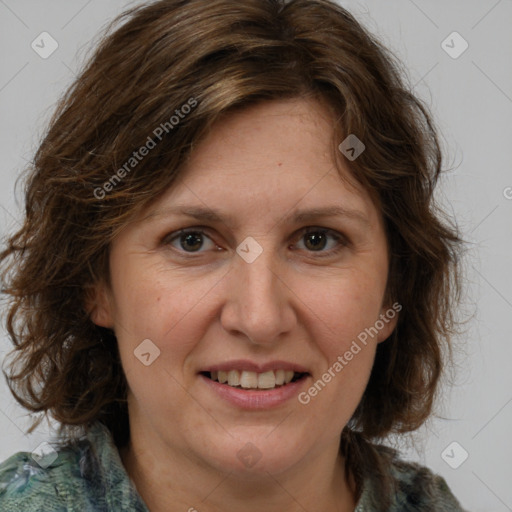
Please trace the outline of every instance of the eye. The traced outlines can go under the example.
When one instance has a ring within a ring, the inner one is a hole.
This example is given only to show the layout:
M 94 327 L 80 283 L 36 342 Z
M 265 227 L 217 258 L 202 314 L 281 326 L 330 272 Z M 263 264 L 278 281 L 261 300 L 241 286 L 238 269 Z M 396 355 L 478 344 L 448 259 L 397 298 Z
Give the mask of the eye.
M 348 240 L 341 234 L 335 231 L 324 228 L 313 227 L 303 231 L 298 243 L 294 247 L 310 253 L 319 253 L 318 256 L 328 256 L 337 253 L 349 245 Z M 192 254 L 196 253 L 200 254 L 205 251 L 214 250 L 221 250 L 205 232 L 203 228 L 194 228 L 192 229 L 183 229 L 173 233 L 164 238 L 162 243 L 167 246 L 170 246 L 177 251 L 183 253 Z
M 328 229 L 315 227 L 313 228 L 308 228 L 306 232 L 303 233 L 297 245 L 301 246 L 300 242 L 303 242 L 306 251 L 311 252 L 319 252 L 328 255 L 336 253 L 348 245 L 348 243 L 344 236 L 334 231 Z
M 189 253 L 193 253 L 198 252 L 202 249 L 211 250 L 217 247 L 215 243 L 205 234 L 205 232 L 199 229 L 195 229 L 193 230 L 181 230 L 177 233 L 171 235 L 164 240 L 164 243 L 173 247 L 179 251 L 183 251 Z

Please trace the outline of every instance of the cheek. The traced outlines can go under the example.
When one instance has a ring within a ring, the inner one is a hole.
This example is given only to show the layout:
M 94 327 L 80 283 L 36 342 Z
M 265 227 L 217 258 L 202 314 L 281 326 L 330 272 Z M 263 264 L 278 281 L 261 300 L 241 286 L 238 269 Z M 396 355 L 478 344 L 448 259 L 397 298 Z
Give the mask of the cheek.
M 128 265 L 123 265 L 112 276 L 112 284 L 116 294 L 115 315 L 116 332 L 122 364 L 131 392 L 136 401 L 131 404 L 141 409 L 141 414 L 152 416 L 157 409 L 164 416 L 177 409 L 186 409 L 191 407 L 189 396 L 182 389 L 187 386 L 187 357 L 200 342 L 211 318 L 211 311 L 207 308 L 217 280 L 210 277 L 198 278 L 178 276 L 160 268 L 137 265 L 138 269 L 145 269 L 136 273 L 131 271 Z M 148 353 L 148 366 L 144 364 L 143 355 Z M 162 401 L 162 397 L 173 397 L 172 401 L 166 400 Z
M 371 374 L 377 345 L 377 338 L 370 329 L 379 317 L 381 298 L 378 294 L 368 293 L 367 282 L 358 279 L 354 281 L 341 279 L 333 283 L 321 293 L 310 294 L 307 304 L 312 313 L 309 314 L 310 324 L 309 330 L 314 340 L 317 350 L 322 353 L 322 361 L 315 373 L 310 385 L 299 398 L 301 403 L 310 408 L 309 412 L 312 417 L 321 417 L 328 414 L 332 422 L 329 427 L 324 424 L 324 428 L 331 429 L 333 435 L 338 435 L 340 430 L 347 424 L 361 400 Z
M 132 263 L 126 262 L 112 274 L 112 284 L 115 291 L 114 318 L 120 350 L 127 353 L 134 350 L 143 340 L 150 339 L 161 351 L 161 355 L 165 356 L 167 352 L 171 352 L 175 359 L 178 352 L 186 353 L 197 341 L 197 335 L 206 323 L 207 316 L 202 303 L 207 303 L 209 294 L 215 286 L 216 280 L 211 276 L 205 276 L 199 279 L 190 275 L 172 274 L 164 268 L 154 265 L 146 265 L 142 262 Z
M 326 279 L 302 279 L 297 285 L 298 293 L 306 307 L 303 311 L 308 311 L 310 329 L 314 329 L 314 336 L 318 343 L 332 357 L 333 353 L 338 355 L 348 349 L 352 341 L 359 337 L 364 338 L 364 334 L 368 328 L 372 327 L 379 318 L 385 283 L 377 274 L 349 271 Z

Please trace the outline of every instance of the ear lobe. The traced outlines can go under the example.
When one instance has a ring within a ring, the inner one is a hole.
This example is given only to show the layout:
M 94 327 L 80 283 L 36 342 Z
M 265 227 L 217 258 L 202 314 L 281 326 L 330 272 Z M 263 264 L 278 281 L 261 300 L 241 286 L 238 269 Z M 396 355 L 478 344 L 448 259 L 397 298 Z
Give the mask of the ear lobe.
M 113 328 L 113 322 L 110 303 L 106 286 L 102 283 L 98 283 L 86 291 L 85 308 L 92 322 L 98 326 L 109 328 Z
M 375 325 L 379 327 L 377 338 L 377 342 L 380 343 L 386 340 L 392 333 L 396 327 L 398 321 L 399 311 L 401 311 L 402 307 L 399 303 L 395 302 L 392 306 L 383 308 Z

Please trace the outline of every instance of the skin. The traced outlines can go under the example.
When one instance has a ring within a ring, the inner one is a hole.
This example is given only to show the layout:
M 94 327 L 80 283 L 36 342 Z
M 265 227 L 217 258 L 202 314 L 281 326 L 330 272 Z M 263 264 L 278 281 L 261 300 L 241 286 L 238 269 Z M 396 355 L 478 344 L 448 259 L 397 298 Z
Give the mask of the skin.
M 129 387 L 130 444 L 119 451 L 126 469 L 151 512 L 170 511 L 350 511 L 356 504 L 353 480 L 344 470 L 344 459 L 338 454 L 340 434 L 360 401 L 368 381 L 377 345 L 388 337 L 396 325 L 396 316 L 305 406 L 296 397 L 270 410 L 242 410 L 218 397 L 197 373 L 206 367 L 232 359 L 245 359 L 262 363 L 278 359 L 304 365 L 310 374 L 300 389 L 304 392 L 328 370 L 366 327 L 372 326 L 391 305 L 383 303 L 388 273 L 388 248 L 381 215 L 365 191 L 349 185 L 339 174 L 349 177 L 348 168 L 336 170 L 331 151 L 333 119 L 323 105 L 313 100 L 297 99 L 261 103 L 222 119 L 208 137 L 199 144 L 177 183 L 120 233 L 111 246 L 111 288 L 99 283 L 91 310 L 94 323 L 115 330 Z M 348 216 L 321 217 L 298 222 L 288 218 L 294 211 L 333 205 L 359 212 L 364 221 Z M 172 214 L 167 210 L 178 205 L 205 207 L 233 217 L 219 222 Z M 182 228 L 204 229 L 201 248 L 192 253 L 176 233 Z M 160 355 L 147 367 L 133 353 L 144 339 L 149 339 L 160 349 Z M 250 264 L 237 254 L 236 247 L 250 235 L 264 251 Z M 250 441 L 261 457 L 254 466 L 246 467 L 236 454 Z M 341 236 L 341 242 L 328 233 L 319 249 L 303 231 L 323 227 Z

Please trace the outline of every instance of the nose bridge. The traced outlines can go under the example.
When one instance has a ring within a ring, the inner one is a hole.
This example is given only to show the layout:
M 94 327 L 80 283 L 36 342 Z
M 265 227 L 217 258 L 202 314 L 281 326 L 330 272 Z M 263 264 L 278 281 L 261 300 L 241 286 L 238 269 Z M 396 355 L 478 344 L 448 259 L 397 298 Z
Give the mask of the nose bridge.
M 274 341 L 283 333 L 291 329 L 294 315 L 292 311 L 287 288 L 282 282 L 279 274 L 283 268 L 278 264 L 276 254 L 269 248 L 265 248 L 253 261 L 247 260 L 242 256 L 237 255 L 231 275 L 231 281 L 228 286 L 228 295 L 223 314 L 224 327 L 229 330 L 241 332 L 254 343 L 263 344 L 268 344 Z
M 275 258 L 272 254 L 270 250 L 267 250 L 251 263 L 243 262 L 239 263 L 242 278 L 246 285 L 246 290 L 249 300 L 255 300 L 257 304 L 271 308 L 273 302 L 277 302 L 278 296 L 277 287 L 279 281 L 276 272 Z

